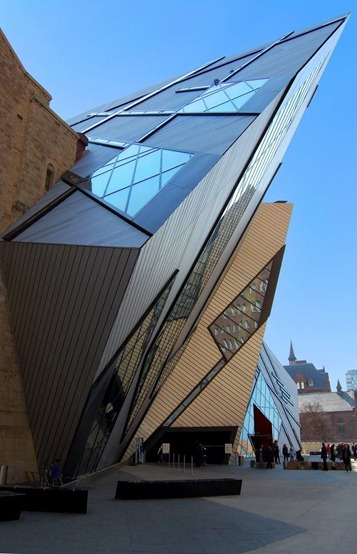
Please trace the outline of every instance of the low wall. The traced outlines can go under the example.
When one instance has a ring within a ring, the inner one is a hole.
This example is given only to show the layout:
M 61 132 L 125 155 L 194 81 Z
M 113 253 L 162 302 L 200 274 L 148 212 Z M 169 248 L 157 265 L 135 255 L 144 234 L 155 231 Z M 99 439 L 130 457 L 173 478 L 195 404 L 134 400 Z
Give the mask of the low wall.
M 115 498 L 125 500 L 175 498 L 204 497 L 214 496 L 235 495 L 239 495 L 241 491 L 242 480 L 226 478 L 228 479 L 210 479 L 155 481 L 118 481 L 116 491 Z
M 295 461 L 284 462 L 284 469 L 291 470 L 313 470 L 311 469 L 321 470 L 323 467 L 323 461 L 307 461 L 305 462 Z M 340 462 L 331 463 L 330 460 L 327 464 L 328 470 L 332 470 L 334 465 L 336 470 L 344 470 L 345 468 L 344 464 Z

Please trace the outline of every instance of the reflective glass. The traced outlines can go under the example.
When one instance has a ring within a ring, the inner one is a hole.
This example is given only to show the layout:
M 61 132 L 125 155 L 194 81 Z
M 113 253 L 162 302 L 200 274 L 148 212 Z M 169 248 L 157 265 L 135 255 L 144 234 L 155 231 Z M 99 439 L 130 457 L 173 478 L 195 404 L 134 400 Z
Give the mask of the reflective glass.
M 254 81 L 249 81 L 238 83 L 219 83 L 211 87 L 206 91 L 202 93 L 199 97 L 188 104 L 177 113 L 212 113 L 237 112 L 255 93 L 260 88 L 267 82 L 267 78 Z
M 157 176 L 150 179 L 144 181 L 131 187 L 130 199 L 129 200 L 128 205 L 125 211 L 130 215 L 133 216 L 148 202 L 156 195 L 159 190 L 160 181 L 160 177 Z
M 169 181 L 194 154 L 184 152 L 172 151 L 133 144 L 124 149 L 104 166 L 95 171 L 91 177 L 91 187 L 92 192 L 112 205 L 132 217 L 150 201 Z
M 239 454 L 243 455 L 254 456 L 254 451 L 249 437 L 255 434 L 254 423 L 254 404 L 265 415 L 272 425 L 273 438 L 278 438 L 280 432 L 282 421 L 273 397 L 265 380 L 261 372 L 257 370 L 251 396 L 245 417 L 240 437 L 238 449 Z

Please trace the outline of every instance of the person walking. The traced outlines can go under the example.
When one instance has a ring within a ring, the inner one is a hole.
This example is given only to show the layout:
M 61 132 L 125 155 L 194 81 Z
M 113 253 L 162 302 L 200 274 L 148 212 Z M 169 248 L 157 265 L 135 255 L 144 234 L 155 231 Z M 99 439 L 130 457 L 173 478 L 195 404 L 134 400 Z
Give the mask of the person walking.
M 333 470 L 336 470 L 335 460 L 336 458 L 335 448 L 334 444 L 331 444 L 330 449 L 330 454 L 331 466 Z
M 351 462 L 351 452 L 349 444 L 344 444 L 344 446 L 342 452 L 342 458 L 345 466 L 346 472 L 351 471 L 352 471 Z
M 289 459 L 288 448 L 286 444 L 284 444 L 282 450 L 283 455 L 283 459 L 284 463 L 289 461 Z
M 267 464 L 266 468 L 269 469 L 267 468 L 273 469 L 272 463 L 274 458 L 274 455 L 273 450 L 271 446 L 268 447 L 267 456 Z
M 323 441 L 321 448 L 321 457 L 323 461 L 323 465 L 322 470 L 324 471 L 328 471 L 327 462 L 327 449 L 324 442 Z
M 277 440 L 275 440 L 273 446 L 274 460 L 275 464 L 280 464 L 280 456 L 279 445 Z

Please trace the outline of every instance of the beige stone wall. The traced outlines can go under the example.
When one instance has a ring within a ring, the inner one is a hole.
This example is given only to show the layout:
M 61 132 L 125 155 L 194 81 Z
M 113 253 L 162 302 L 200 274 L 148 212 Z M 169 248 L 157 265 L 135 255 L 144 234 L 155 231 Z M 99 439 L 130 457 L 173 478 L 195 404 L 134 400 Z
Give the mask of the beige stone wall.
M 0 29 L 0 231 L 15 221 L 45 193 L 45 187 L 47 168 L 50 163 L 53 167 L 53 182 L 57 181 L 65 170 L 70 169 L 75 162 L 78 140 L 78 136 L 49 107 L 51 96 L 25 70 Z M 28 422 L 21 380 L 6 299 L 6 290 L 0 276 L 0 465 L 6 465 L 10 467 L 23 466 L 17 462 L 24 462 L 25 471 L 38 471 L 32 437 Z
M 1 30 L 0 31 L 0 146 L 0 231 L 12 223 L 45 193 L 45 182 L 48 163 L 54 167 L 54 182 L 75 163 L 78 136 L 49 107 L 51 96 L 24 69 Z

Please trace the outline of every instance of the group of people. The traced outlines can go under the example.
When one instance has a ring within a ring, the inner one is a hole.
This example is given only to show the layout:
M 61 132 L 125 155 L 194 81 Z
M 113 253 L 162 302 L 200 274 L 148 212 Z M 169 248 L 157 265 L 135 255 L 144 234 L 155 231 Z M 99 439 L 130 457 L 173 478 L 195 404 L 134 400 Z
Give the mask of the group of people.
M 332 469 L 336 469 L 335 462 L 337 457 L 338 458 L 343 461 L 345 468 L 346 472 L 352 471 L 351 461 L 352 455 L 355 461 L 357 458 L 357 444 L 353 444 L 351 448 L 348 443 L 340 443 L 336 446 L 333 444 L 328 444 L 322 443 L 321 450 L 321 457 L 323 461 L 323 470 L 326 471 L 328 470 L 327 462 L 328 456 L 332 463 Z
M 259 467 L 263 467 L 264 462 L 266 462 L 266 468 L 272 468 L 272 461 L 276 464 L 281 464 L 280 452 L 280 448 L 277 440 L 274 440 L 272 448 L 271 445 L 267 448 L 261 445 L 257 452 L 256 461 L 258 463 Z M 288 448 L 285 443 L 282 448 L 283 462 L 287 462 L 291 460 L 304 461 L 303 457 L 300 450 L 295 451 L 293 447 Z

